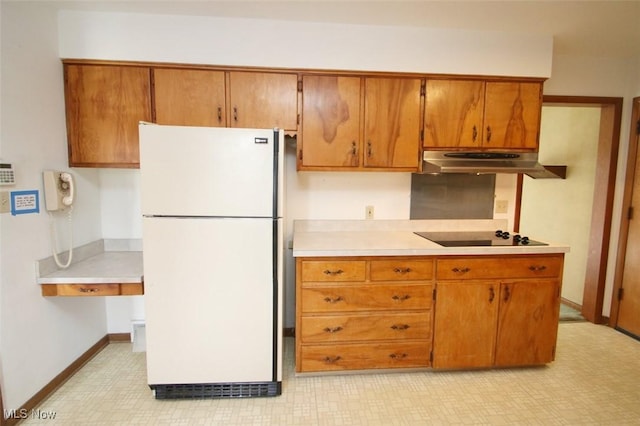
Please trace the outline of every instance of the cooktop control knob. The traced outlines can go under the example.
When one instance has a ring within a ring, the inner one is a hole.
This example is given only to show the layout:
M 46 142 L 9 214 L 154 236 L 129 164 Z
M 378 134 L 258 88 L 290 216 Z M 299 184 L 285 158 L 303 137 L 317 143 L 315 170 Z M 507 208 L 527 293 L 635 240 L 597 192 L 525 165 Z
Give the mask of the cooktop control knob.
M 510 233 L 507 231 L 498 230 L 495 232 L 495 236 L 501 238 L 506 239 L 510 238 Z
M 518 234 L 516 234 L 515 236 L 514 234 L 513 241 L 517 243 L 521 241 L 522 237 Z

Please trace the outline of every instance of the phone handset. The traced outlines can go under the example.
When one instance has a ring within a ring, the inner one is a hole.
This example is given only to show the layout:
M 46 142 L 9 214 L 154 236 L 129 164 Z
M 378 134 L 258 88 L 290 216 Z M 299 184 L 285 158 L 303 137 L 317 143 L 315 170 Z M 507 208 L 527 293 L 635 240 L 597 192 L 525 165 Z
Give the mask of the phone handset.
M 62 204 L 66 206 L 70 206 L 73 204 L 75 192 L 75 186 L 72 175 L 68 172 L 64 172 L 60 174 L 60 185 L 63 189 L 68 191 L 68 194 L 62 198 Z
M 75 199 L 75 185 L 73 177 L 71 173 L 51 170 L 45 170 L 43 173 L 45 200 L 47 211 L 55 211 L 64 210 L 72 206 Z

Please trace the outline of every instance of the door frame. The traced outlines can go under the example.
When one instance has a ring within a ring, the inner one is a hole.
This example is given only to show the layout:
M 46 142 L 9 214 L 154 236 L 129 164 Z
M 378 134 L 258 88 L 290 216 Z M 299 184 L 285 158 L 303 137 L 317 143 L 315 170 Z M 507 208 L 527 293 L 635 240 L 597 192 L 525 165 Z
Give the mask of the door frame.
M 617 251 L 613 291 L 611 303 L 611 311 L 608 325 L 612 327 L 616 327 L 618 318 L 619 306 L 620 303 L 619 296 L 622 284 L 628 239 L 629 224 L 631 219 L 629 213 L 632 206 L 633 185 L 637 164 L 638 145 L 636 142 L 640 136 L 640 97 L 635 97 L 632 102 L 632 114 L 630 126 L 626 173 L 624 187 L 624 192 L 621 213 L 621 223 Z
M 606 322 L 602 314 L 608 262 L 613 207 L 622 115 L 623 98 L 611 97 L 596 97 L 544 95 L 543 100 L 543 105 L 565 106 L 572 107 L 589 106 L 601 108 L 601 114 L 592 214 L 589 242 L 589 251 L 581 312 L 585 319 L 596 324 L 602 324 Z M 519 229 L 521 208 L 523 175 L 519 174 L 517 180 L 515 222 L 515 229 Z

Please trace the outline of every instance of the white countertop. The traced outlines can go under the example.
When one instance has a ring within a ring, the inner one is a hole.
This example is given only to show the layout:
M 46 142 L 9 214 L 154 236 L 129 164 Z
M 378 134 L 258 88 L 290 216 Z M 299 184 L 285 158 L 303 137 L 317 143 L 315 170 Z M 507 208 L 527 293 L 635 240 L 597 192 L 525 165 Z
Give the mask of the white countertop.
M 420 221 L 296 221 L 294 225 L 293 257 L 356 256 L 471 255 L 534 254 L 563 253 L 570 251 L 568 246 L 546 241 L 549 245 L 543 246 L 485 246 L 463 247 L 444 247 L 413 233 L 423 231 L 468 231 L 505 229 L 505 221 Z
M 115 250 L 105 250 L 105 242 L 99 241 L 74 249 L 72 265 L 65 269 L 60 269 L 52 264 L 50 257 L 39 261 L 37 283 L 42 284 L 101 284 L 124 283 L 141 283 L 143 279 L 143 270 L 142 251 L 125 249 Z M 60 260 L 66 261 L 66 253 Z

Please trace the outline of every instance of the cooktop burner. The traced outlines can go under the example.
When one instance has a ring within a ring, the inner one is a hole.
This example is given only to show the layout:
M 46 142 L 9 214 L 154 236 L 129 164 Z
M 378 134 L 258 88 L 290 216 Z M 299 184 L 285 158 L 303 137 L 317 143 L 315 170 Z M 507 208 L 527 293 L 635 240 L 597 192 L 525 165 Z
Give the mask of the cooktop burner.
M 482 246 L 545 246 L 549 244 L 539 241 L 531 240 L 527 237 L 516 234 L 512 236 L 508 231 L 498 230 L 494 232 L 490 231 L 456 232 L 413 232 L 420 236 L 444 247 L 459 247 Z

